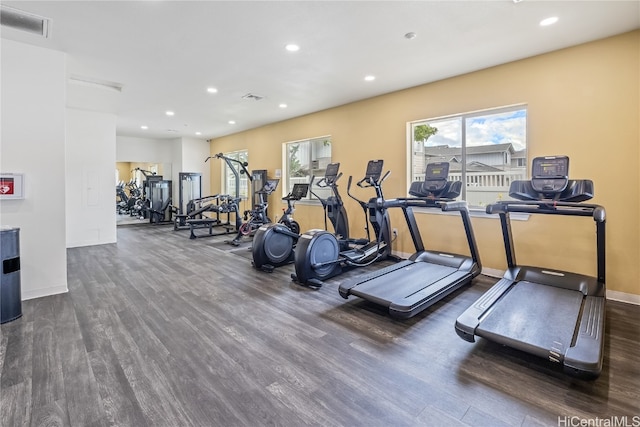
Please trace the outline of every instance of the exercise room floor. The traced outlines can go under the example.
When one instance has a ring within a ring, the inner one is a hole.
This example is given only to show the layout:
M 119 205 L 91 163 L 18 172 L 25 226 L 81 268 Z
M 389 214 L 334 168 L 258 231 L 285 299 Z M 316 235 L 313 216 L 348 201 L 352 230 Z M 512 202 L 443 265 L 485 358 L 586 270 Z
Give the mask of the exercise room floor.
M 270 274 L 254 270 L 250 264 L 249 241 L 237 248 L 222 243 L 233 235 L 188 240 L 188 230 L 175 232 L 170 226 L 118 227 L 118 244 L 68 249 L 68 293 L 23 302 L 23 317 L 0 327 L 0 425 L 139 426 L 461 426 L 567 426 L 597 420 L 640 420 L 640 394 L 640 307 L 608 300 L 607 307 L 604 371 L 598 381 L 586 382 L 570 378 L 546 362 L 483 340 L 471 344 L 459 338 L 454 331 L 455 319 L 497 280 L 483 276 L 409 321 L 394 320 L 379 309 L 357 298 L 343 299 L 338 294 L 339 281 L 363 271 L 355 270 L 331 280 L 318 291 L 294 285 L 289 278 L 294 266 L 283 267 Z

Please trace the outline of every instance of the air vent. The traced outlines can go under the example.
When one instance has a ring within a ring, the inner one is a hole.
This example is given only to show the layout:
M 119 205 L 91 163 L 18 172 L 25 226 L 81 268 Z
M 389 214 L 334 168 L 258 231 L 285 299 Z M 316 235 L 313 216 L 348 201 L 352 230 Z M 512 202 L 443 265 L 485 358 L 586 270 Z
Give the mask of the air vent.
M 262 100 L 265 97 L 250 93 L 248 93 L 244 95 L 243 94 L 242 99 L 246 99 L 258 101 Z
M 68 77 L 69 83 L 87 86 L 110 90 L 118 92 L 122 92 L 123 85 L 119 83 L 110 81 L 97 79 L 95 78 L 72 74 Z
M 3 5 L 0 8 L 0 24 L 4 27 L 12 28 L 23 31 L 43 37 L 48 38 L 50 37 L 51 27 L 52 23 L 51 19 L 43 17 Z

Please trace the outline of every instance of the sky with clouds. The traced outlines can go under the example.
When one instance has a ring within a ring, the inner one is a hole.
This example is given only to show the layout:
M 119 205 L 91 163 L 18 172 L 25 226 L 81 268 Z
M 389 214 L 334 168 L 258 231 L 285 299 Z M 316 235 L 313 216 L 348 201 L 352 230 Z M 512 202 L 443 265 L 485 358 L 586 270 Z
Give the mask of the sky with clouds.
M 467 118 L 466 125 L 467 136 L 466 141 L 467 146 L 473 146 L 506 143 L 512 143 L 516 151 L 526 149 L 526 109 L 518 110 Z M 451 147 L 461 147 L 461 118 L 449 118 L 447 119 L 435 120 L 427 122 L 432 126 L 437 128 L 438 132 L 427 140 L 426 146 L 447 145 Z

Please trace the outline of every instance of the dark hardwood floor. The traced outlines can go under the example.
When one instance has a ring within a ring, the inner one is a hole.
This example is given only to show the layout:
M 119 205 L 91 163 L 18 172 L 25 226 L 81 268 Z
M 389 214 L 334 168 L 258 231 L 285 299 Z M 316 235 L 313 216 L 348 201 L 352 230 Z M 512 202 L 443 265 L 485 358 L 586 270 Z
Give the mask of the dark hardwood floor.
M 319 291 L 301 287 L 289 281 L 293 266 L 283 267 L 269 275 L 251 268 L 247 242 L 238 249 L 221 243 L 232 236 L 188 240 L 188 231 L 173 232 L 171 226 L 135 226 L 118 228 L 118 244 L 68 249 L 68 293 L 23 302 L 23 317 L 0 327 L 0 426 L 258 426 L 269 425 L 296 426 L 570 426 L 582 420 L 620 420 L 640 426 L 640 307 L 609 301 L 607 305 L 607 333 L 603 375 L 590 382 L 570 378 L 546 362 L 480 339 L 475 345 L 461 340 L 454 331 L 455 318 L 496 281 L 484 276 L 407 322 L 394 320 L 379 309 L 359 299 L 343 300 L 336 291 L 341 280 L 363 271 L 355 270 L 331 280 Z

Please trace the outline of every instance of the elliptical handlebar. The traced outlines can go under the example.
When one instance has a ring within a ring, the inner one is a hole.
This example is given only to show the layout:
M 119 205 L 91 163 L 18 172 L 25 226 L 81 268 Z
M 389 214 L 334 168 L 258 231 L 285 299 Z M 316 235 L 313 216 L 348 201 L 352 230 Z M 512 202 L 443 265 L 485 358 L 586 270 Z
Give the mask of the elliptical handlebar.
M 364 188 L 374 187 L 376 191 L 376 197 L 384 199 L 382 191 L 382 184 L 389 176 L 391 171 L 387 171 L 382 177 L 376 180 L 371 176 L 366 176 L 360 180 L 356 183 L 359 187 Z M 350 176 L 348 182 L 347 189 L 347 193 L 351 198 L 355 200 L 359 203 L 364 207 L 366 203 L 358 199 L 350 193 L 350 189 L 352 181 L 352 176 Z
M 339 172 L 334 179 L 330 182 L 327 181 L 326 176 L 321 178 L 316 184 L 317 186 L 321 188 L 332 187 L 332 188 L 336 186 L 337 181 L 340 179 L 343 174 L 342 172 Z M 312 174 L 312 178 L 310 186 L 312 186 L 313 182 L 313 178 L 316 178 Z

